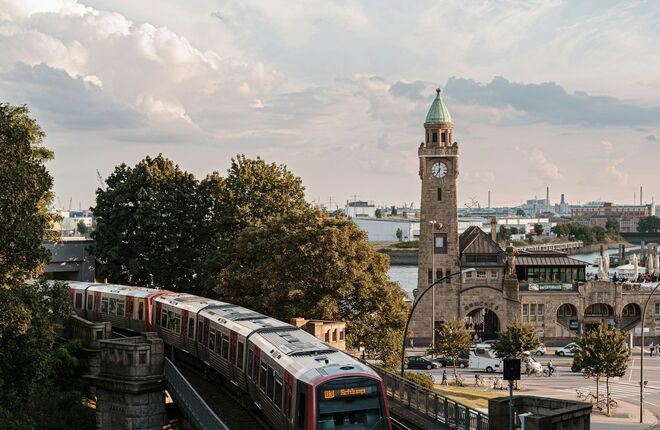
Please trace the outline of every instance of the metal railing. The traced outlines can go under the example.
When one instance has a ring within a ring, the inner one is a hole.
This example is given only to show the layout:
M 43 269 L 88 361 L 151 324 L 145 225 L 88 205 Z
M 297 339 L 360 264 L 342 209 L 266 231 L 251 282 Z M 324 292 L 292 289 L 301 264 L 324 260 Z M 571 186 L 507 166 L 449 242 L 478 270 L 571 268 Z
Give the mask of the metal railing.
M 165 357 L 164 370 L 167 390 L 174 399 L 177 405 L 195 429 L 206 430 L 230 430 L 227 426 L 213 411 L 195 390 L 172 362 L 172 361 Z
M 414 411 L 420 414 L 445 424 L 451 428 L 461 430 L 489 430 L 489 422 L 487 414 L 448 398 L 440 393 L 428 389 L 379 367 L 370 365 L 383 379 L 388 397 L 398 401 Z

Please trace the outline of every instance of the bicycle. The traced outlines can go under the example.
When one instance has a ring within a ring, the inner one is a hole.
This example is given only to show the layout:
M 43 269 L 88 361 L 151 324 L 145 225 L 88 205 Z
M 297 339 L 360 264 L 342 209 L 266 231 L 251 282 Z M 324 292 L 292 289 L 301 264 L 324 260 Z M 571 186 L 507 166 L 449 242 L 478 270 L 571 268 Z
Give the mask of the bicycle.
M 576 389 L 576 395 L 578 400 L 582 401 L 586 401 L 588 396 L 589 395 L 585 392 L 579 389 Z
M 618 407 L 618 403 L 613 399 L 610 397 L 606 404 L 606 401 L 605 396 L 601 394 L 596 404 L 597 407 L 601 410 L 606 409 L 607 405 L 608 402 L 609 404 L 609 408 L 611 409 L 615 409 Z

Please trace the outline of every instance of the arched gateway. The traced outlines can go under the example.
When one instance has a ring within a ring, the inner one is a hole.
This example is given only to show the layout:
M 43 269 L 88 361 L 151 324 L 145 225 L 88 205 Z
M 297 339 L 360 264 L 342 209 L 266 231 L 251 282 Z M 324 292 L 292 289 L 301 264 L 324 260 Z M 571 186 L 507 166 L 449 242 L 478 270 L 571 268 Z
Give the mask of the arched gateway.
M 497 339 L 500 331 L 500 322 L 499 318 L 495 312 L 489 309 L 481 307 L 473 310 L 468 313 L 465 318 L 466 326 L 468 330 L 476 339 L 485 340 Z

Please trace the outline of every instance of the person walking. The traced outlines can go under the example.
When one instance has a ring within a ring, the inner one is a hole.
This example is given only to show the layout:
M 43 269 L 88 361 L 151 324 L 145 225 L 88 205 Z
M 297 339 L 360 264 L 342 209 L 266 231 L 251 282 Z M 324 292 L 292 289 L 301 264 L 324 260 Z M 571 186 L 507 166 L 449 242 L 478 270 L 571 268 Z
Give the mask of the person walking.
M 652 340 L 649 346 L 649 350 L 650 350 L 649 356 L 652 357 L 654 352 L 655 346 L 653 341 Z
M 447 373 L 446 370 L 443 370 L 442 377 L 441 385 L 448 385 L 447 377 Z

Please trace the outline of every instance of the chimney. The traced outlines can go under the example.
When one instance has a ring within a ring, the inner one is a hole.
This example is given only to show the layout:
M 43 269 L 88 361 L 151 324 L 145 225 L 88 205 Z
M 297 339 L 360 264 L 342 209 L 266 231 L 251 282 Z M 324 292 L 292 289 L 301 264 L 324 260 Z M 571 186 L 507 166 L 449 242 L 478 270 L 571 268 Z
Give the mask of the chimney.
M 491 208 L 491 192 L 489 189 L 488 194 L 488 208 Z
M 491 220 L 491 239 L 494 241 L 498 241 L 496 240 L 497 230 L 497 220 L 494 216 Z
M 549 195 L 549 186 L 547 186 L 546 189 L 546 205 L 549 205 L 550 204 Z
M 643 205 L 643 188 L 644 187 L 640 186 L 640 206 Z

